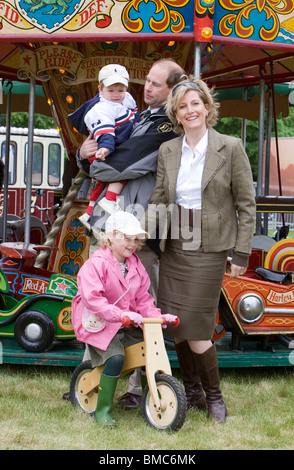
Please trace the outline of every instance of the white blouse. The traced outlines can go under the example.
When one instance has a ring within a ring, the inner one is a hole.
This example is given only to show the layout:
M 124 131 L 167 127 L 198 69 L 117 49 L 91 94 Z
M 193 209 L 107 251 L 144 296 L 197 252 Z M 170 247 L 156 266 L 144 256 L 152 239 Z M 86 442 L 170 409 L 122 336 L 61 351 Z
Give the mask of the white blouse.
M 201 186 L 204 164 L 208 143 L 208 132 L 208 130 L 193 150 L 188 146 L 185 135 L 184 137 L 182 147 L 182 155 L 177 182 L 175 203 L 189 209 L 201 209 Z

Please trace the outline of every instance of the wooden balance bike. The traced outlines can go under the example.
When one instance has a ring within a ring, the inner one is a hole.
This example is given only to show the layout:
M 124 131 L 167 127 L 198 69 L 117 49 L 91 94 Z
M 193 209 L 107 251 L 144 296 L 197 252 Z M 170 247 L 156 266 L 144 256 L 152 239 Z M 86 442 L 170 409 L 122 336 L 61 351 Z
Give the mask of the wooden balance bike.
M 187 406 L 186 397 L 184 389 L 177 379 L 173 377 L 163 338 L 162 327 L 166 320 L 159 318 L 143 318 L 143 331 L 144 341 L 131 346 L 125 349 L 125 362 L 120 377 L 121 377 L 137 368 L 145 367 L 146 371 L 147 384 L 143 390 L 142 401 L 142 412 L 145 422 L 156 429 L 163 430 L 177 431 L 181 428 L 186 418 Z M 83 411 L 92 415 L 95 413 L 97 403 L 100 378 L 104 365 L 92 369 L 91 361 L 84 361 L 76 368 L 72 376 L 70 386 L 70 400 L 73 405 L 81 407 Z M 130 317 L 124 317 L 123 326 L 130 326 Z M 174 322 L 172 326 L 177 326 L 178 322 Z

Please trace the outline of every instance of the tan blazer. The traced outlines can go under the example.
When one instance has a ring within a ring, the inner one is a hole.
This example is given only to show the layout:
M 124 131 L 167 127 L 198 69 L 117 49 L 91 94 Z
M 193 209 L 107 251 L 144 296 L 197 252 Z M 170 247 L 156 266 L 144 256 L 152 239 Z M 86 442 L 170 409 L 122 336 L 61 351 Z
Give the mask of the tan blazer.
M 251 168 L 241 140 L 237 138 L 220 134 L 213 129 L 209 129 L 207 154 L 205 160 L 202 181 L 202 191 L 201 234 L 202 246 L 205 252 L 217 252 L 233 248 L 239 252 L 250 255 L 255 221 L 255 198 Z M 162 144 L 159 151 L 156 182 L 145 217 L 145 226 L 151 235 L 155 237 L 156 227 L 160 221 L 160 249 L 164 251 L 166 238 L 171 226 L 171 221 L 176 193 L 176 184 L 181 161 L 182 145 L 183 137 L 178 137 Z

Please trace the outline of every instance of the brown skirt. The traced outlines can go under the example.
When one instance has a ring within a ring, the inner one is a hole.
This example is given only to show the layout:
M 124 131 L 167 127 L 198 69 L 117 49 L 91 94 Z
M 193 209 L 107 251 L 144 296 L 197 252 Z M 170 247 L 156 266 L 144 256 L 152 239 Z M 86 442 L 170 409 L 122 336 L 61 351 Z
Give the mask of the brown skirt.
M 182 241 L 168 239 L 165 252 L 161 255 L 158 300 L 158 305 L 163 314 L 168 313 L 176 315 L 181 319 L 178 327 L 169 327 L 163 331 L 169 336 L 194 340 L 212 340 L 216 324 L 217 312 L 222 282 L 226 266 L 228 251 L 216 253 L 204 253 L 201 248 L 191 251 L 183 250 Z

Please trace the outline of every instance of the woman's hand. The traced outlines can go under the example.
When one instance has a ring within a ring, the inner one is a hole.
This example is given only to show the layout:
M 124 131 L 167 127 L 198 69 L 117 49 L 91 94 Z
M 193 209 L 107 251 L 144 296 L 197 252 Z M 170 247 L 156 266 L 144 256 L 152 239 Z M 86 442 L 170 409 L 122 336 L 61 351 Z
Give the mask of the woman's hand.
M 236 278 L 245 273 L 247 269 L 247 267 L 238 266 L 234 264 L 231 263 L 231 270 L 230 277 L 232 278 Z

